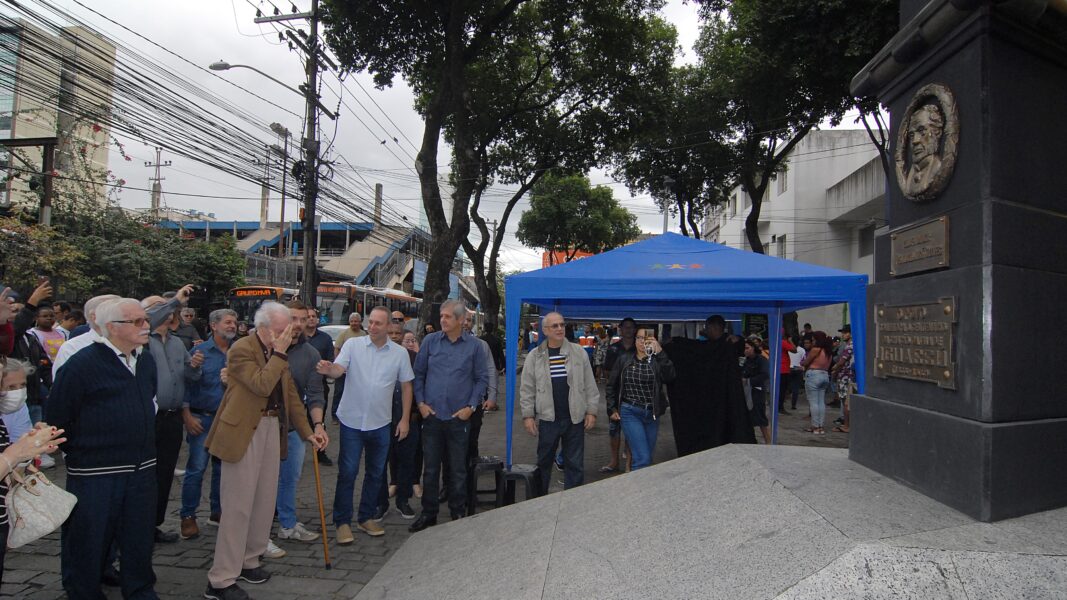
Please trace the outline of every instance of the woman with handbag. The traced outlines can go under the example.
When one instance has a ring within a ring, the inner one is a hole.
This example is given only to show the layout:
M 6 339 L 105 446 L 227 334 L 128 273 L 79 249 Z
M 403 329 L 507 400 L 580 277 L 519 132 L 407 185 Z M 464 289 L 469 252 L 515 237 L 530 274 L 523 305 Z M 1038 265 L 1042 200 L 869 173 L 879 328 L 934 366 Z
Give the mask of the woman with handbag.
M 0 505 L 0 564 L 0 583 L 3 578 L 3 562 L 7 547 L 9 528 L 7 503 L 11 484 L 10 477 L 19 463 L 33 459 L 42 454 L 54 452 L 65 439 L 61 437 L 63 431 L 52 428 L 40 423 L 16 441 L 11 443 L 5 425 L 0 420 L 0 497 L 4 498 Z M 15 412 L 22 407 L 26 399 L 26 379 L 34 367 L 25 362 L 17 359 L 6 359 L 0 355 L 0 413 L 7 414 Z

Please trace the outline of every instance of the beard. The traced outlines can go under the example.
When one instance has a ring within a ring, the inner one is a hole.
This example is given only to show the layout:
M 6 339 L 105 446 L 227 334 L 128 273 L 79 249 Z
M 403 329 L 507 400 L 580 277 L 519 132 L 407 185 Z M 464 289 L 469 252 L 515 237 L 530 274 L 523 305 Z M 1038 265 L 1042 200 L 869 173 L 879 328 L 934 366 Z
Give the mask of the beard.
M 228 341 L 232 341 L 237 335 L 236 331 L 223 331 L 218 334 Z

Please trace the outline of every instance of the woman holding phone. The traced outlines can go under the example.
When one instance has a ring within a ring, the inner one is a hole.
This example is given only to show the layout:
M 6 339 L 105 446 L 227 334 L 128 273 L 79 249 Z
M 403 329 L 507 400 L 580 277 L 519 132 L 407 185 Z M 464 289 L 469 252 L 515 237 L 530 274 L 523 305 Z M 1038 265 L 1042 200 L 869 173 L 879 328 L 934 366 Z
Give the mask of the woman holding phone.
M 663 351 L 652 329 L 642 329 L 637 332 L 635 342 L 636 354 L 622 353 L 617 359 L 608 378 L 606 391 L 609 419 L 621 422 L 622 428 L 631 449 L 632 471 L 651 465 L 658 432 L 658 418 L 665 413 L 667 404 L 663 394 L 663 385 L 672 382 L 675 377 L 674 365 Z

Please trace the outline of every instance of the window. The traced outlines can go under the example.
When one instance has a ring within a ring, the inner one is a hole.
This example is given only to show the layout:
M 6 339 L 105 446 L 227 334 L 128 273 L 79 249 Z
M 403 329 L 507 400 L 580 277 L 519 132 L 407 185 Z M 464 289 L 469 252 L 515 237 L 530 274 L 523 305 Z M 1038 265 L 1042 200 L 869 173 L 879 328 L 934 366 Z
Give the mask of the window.
M 875 225 L 871 224 L 858 230 L 858 256 L 862 258 L 873 254 L 874 250 L 874 239 Z
M 788 171 L 784 170 L 777 174 L 777 194 L 780 195 L 784 193 L 788 190 Z
M 786 235 L 778 235 L 775 242 L 776 244 L 776 256 L 782 258 L 787 258 L 786 253 Z
M 737 211 L 737 194 L 735 193 L 730 200 L 730 216 L 732 217 L 736 215 Z

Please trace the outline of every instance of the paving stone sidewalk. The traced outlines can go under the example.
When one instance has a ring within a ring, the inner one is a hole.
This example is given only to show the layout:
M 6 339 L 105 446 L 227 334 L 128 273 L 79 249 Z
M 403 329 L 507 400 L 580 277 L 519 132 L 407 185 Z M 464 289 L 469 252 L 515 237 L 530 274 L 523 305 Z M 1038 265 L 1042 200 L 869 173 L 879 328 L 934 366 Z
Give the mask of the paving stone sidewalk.
M 331 570 L 325 570 L 322 541 L 307 543 L 272 539 L 289 553 L 281 559 L 264 561 L 265 567 L 273 573 L 271 580 L 263 585 L 242 585 L 258 600 L 337 600 L 353 598 L 409 536 L 406 522 L 393 509 L 384 522 L 386 536 L 372 538 L 357 531 L 355 544 L 340 547 L 334 543 L 331 510 L 336 474 L 336 467 L 321 467 L 323 493 L 330 543 Z M 200 538 L 155 546 L 153 561 L 157 578 L 156 591 L 162 599 L 201 598 L 206 584 L 206 574 L 211 565 L 216 530 L 205 523 L 205 513 L 200 520 Z M 58 531 L 32 545 L 6 553 L 0 598 L 17 598 L 30 600 L 65 598 L 60 581 L 60 547 Z M 847 434 L 829 433 L 822 437 L 801 432 L 806 425 L 807 406 L 802 396 L 797 410 L 782 418 L 779 430 L 779 443 L 793 445 L 847 448 Z M 603 403 L 597 425 L 586 437 L 585 468 L 587 483 L 618 475 L 603 475 L 597 469 L 608 462 L 609 439 Z M 308 451 L 297 499 L 297 515 L 310 529 L 319 530 L 319 522 L 311 455 Z M 501 395 L 499 411 L 486 414 L 480 440 L 482 455 L 504 455 L 506 443 L 505 419 Z M 534 463 L 536 440 L 523 430 L 520 417 L 516 413 L 514 421 L 514 462 Z M 662 420 L 655 456 L 656 463 L 676 458 L 669 413 Z M 163 528 L 178 530 L 181 480 L 178 476 L 171 491 L 170 514 Z M 332 442 L 327 454 L 337 459 L 338 425 L 331 423 L 327 426 Z M 61 485 L 66 480 L 61 458 L 57 467 L 45 473 Z M 562 472 L 553 475 L 550 493 L 562 490 Z M 492 510 L 491 497 L 484 496 L 478 511 Z M 122 598 L 118 589 L 105 588 L 108 600 Z M 828 423 L 840 409 L 828 408 Z M 186 464 L 184 443 L 179 466 Z M 362 470 L 355 489 L 358 495 L 362 482 Z M 203 507 L 207 506 L 205 481 Z M 412 505 L 418 513 L 419 506 L 414 500 Z

